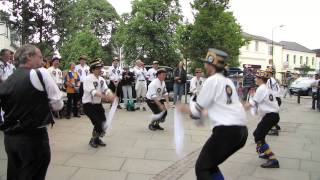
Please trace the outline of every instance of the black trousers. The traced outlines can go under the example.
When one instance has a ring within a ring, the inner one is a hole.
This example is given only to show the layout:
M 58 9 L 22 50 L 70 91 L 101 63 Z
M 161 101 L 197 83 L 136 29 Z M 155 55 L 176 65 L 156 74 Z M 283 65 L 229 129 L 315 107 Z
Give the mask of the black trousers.
M 45 180 L 46 173 L 50 162 L 51 156 L 48 135 L 46 128 L 41 128 L 43 129 L 38 129 L 36 133 L 32 134 L 5 135 L 4 140 L 5 148 L 7 155 L 8 159 L 7 170 L 7 180 Z
M 78 93 L 67 93 L 67 99 L 68 97 L 67 104 L 67 116 L 70 116 L 71 114 L 71 108 L 73 112 L 74 117 L 75 116 L 78 115 L 78 101 L 79 97 Z
M 118 96 L 120 101 L 123 93 L 122 92 L 122 87 L 121 82 L 117 85 L 119 86 L 114 86 L 116 85 L 112 82 L 114 81 L 110 81 L 109 87 L 114 94 L 116 94 L 117 98 Z
M 210 180 L 213 173 L 220 172 L 218 165 L 222 163 L 229 157 L 244 146 L 246 142 L 248 135 L 248 131 L 246 126 L 218 126 L 213 128 L 211 137 L 207 141 L 203 147 L 197 160 L 195 168 L 197 180 Z
M 280 118 L 278 113 L 268 113 L 264 115 L 262 119 L 258 124 L 256 129 L 253 133 L 256 144 L 258 142 L 265 143 L 265 138 L 266 136 L 273 126 L 277 125 L 277 122 L 278 124 Z
M 79 92 L 79 99 L 81 100 L 84 92 L 83 87 L 83 82 L 80 83 Z
M 154 101 L 152 100 L 147 99 L 147 104 L 153 113 L 154 114 L 159 114 L 161 111 L 162 113 L 162 111 Z M 164 122 L 165 120 L 167 115 L 167 111 L 166 114 L 165 112 L 161 120 L 159 121 Z M 160 103 L 164 105 L 165 100 L 161 99 L 163 100 L 160 100 Z
M 99 136 L 102 136 L 104 133 L 103 127 L 103 123 L 106 122 L 105 111 L 102 105 L 103 104 L 97 104 L 85 103 L 87 104 L 83 104 L 84 112 L 89 118 L 91 121 L 94 127 L 93 131 L 97 133 L 98 133 Z
M 318 99 L 317 96 L 317 92 L 312 92 L 312 109 L 315 109 L 316 108 L 316 104 L 319 104 L 317 103 Z M 317 107 L 319 108 L 318 105 Z

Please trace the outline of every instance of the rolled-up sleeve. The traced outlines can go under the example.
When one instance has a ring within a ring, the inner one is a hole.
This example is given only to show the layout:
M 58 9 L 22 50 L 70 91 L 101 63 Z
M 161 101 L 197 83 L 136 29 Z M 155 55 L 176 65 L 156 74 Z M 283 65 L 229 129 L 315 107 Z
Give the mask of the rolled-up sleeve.
M 61 92 L 56 84 L 46 69 L 42 68 L 39 69 L 43 77 L 43 80 L 45 85 L 46 91 L 48 95 L 49 102 L 51 106 L 51 108 L 55 111 L 61 110 L 63 107 L 62 93 Z

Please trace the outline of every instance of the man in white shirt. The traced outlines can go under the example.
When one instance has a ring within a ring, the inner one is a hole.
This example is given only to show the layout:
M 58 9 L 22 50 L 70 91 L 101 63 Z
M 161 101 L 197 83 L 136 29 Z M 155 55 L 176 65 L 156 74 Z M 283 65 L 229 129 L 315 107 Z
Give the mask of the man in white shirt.
M 190 82 L 190 91 L 195 98 L 199 95 L 200 91 L 201 90 L 205 79 L 201 76 L 203 75 L 202 73 L 202 69 L 200 68 L 196 68 L 195 73 L 195 77 L 192 78 Z
M 13 67 L 11 66 L 9 62 L 11 58 L 11 51 L 8 49 L 2 49 L 0 52 L 0 83 L 6 80 L 13 72 Z
M 5 113 L 4 115 L 5 119 L 4 123 L 0 128 L 4 133 L 4 143 L 8 159 L 7 174 L 7 179 L 31 179 L 44 180 L 50 161 L 50 147 L 49 138 L 46 126 L 54 122 L 51 114 L 51 110 L 60 110 L 63 106 L 63 102 L 61 98 L 61 93 L 46 69 L 41 68 L 43 60 L 40 49 L 31 44 L 27 44 L 20 47 L 15 54 L 15 58 L 18 62 L 19 66 L 6 82 L 0 83 L 0 97 L 1 105 Z
M 155 115 L 162 113 L 160 117 L 156 119 L 153 119 L 149 125 L 149 129 L 153 131 L 156 130 L 164 130 L 159 124 L 164 122 L 167 115 L 167 110 L 169 106 L 169 98 L 168 93 L 166 89 L 165 81 L 164 81 L 166 77 L 166 70 L 164 69 L 159 69 L 156 74 L 157 78 L 155 79 L 149 84 L 148 89 L 146 96 L 147 100 L 147 103 L 149 107 Z M 164 104 L 165 100 L 167 104 L 167 108 Z
M 139 110 L 142 105 L 143 112 L 144 111 L 146 111 L 146 109 L 144 105 L 144 103 L 147 91 L 147 81 L 146 83 L 147 77 L 147 72 L 143 65 L 143 63 L 141 60 L 137 60 L 136 62 L 136 66 L 134 68 L 134 72 L 136 79 L 135 88 L 136 92 L 136 96 L 138 108 Z
M 90 69 L 88 65 L 86 63 L 87 58 L 83 55 L 82 54 L 79 58 L 79 64 L 75 66 L 75 70 L 78 74 L 80 78 L 80 84 L 79 93 L 80 99 L 82 98 L 83 94 L 83 80 L 88 74 L 89 76 L 90 70 Z
M 153 63 L 152 68 L 149 69 L 147 73 L 148 83 L 149 84 L 155 79 L 157 78 L 156 74 L 158 69 L 159 63 L 158 61 L 153 61 Z
M 119 97 L 119 100 L 121 100 L 122 94 L 122 85 L 121 83 L 122 79 L 122 75 L 123 71 L 119 64 L 119 60 L 118 57 L 114 57 L 116 58 L 113 58 L 112 65 L 108 70 L 109 78 L 110 82 L 109 87 L 112 92 L 118 97 Z M 122 109 L 120 105 L 117 106 L 119 107 L 117 108 Z
M 96 148 L 100 146 L 104 147 L 106 144 L 99 138 L 104 136 L 105 132 L 103 125 L 106 121 L 105 111 L 102 105 L 102 101 L 108 101 L 113 99 L 114 97 L 111 92 L 107 93 L 108 87 L 105 80 L 100 76 L 102 71 L 101 70 L 103 66 L 103 61 L 98 58 L 90 64 L 90 74 L 83 79 L 83 83 L 84 93 L 82 100 L 84 112 L 89 118 L 94 126 L 93 132 L 92 133 L 92 137 L 89 143 L 91 147 Z
M 190 103 L 190 107 L 182 104 L 178 104 L 177 107 L 180 111 L 191 114 L 193 118 L 203 119 L 201 117 L 207 114 L 210 121 L 212 122 L 213 126 L 212 134 L 203 147 L 196 163 L 196 173 L 197 179 L 206 180 L 212 179 L 217 180 L 224 180 L 223 176 L 218 166 L 233 154 L 244 146 L 247 140 L 248 132 L 246 125 L 246 115 L 243 107 L 239 100 L 236 89 L 232 80 L 226 77 L 225 70 L 226 60 L 228 56 L 225 52 L 213 48 L 209 48 L 205 62 L 205 67 L 206 71 L 209 75 L 209 78 L 205 81 L 202 89 L 195 103 Z
M 52 61 L 52 65 L 49 69 L 48 67 L 48 71 L 51 76 L 56 84 L 59 88 L 61 91 L 63 84 L 63 79 L 62 72 L 59 68 L 60 63 L 60 59 L 57 57 L 53 57 L 51 63 Z
M 280 118 L 279 115 L 279 106 L 275 98 L 274 92 L 270 88 L 266 86 L 269 76 L 266 71 L 260 70 L 256 76 L 256 84 L 259 86 L 256 93 L 253 97 L 245 106 L 246 109 L 253 108 L 258 109 L 259 114 L 262 118 L 257 126 L 257 127 L 253 134 L 255 141 L 257 145 L 256 149 L 259 156 L 259 158 L 265 159 L 268 161 L 260 166 L 263 168 L 279 168 L 279 163 L 274 154 L 271 150 L 265 139 L 266 136 L 273 126 L 274 126 L 278 123 Z
M 316 101 L 320 100 L 319 99 L 317 96 L 317 94 L 319 87 L 319 74 L 315 74 L 314 79 L 315 77 L 314 81 L 311 86 L 312 88 L 312 109 L 315 110 L 316 108 L 316 104 L 320 103 Z
M 275 72 L 273 68 L 267 68 L 266 73 L 268 74 L 269 78 L 266 84 L 268 88 L 272 90 L 277 102 L 279 107 L 280 107 L 282 102 L 280 97 L 281 91 L 280 85 L 279 85 L 278 81 L 274 78 L 274 74 Z M 278 136 L 281 129 L 281 127 L 277 124 L 269 133 L 269 135 L 274 135 Z

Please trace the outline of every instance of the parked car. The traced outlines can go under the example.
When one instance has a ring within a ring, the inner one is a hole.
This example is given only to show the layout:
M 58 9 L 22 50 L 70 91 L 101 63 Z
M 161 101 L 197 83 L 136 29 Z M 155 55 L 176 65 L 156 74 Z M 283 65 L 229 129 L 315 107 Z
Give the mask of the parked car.
M 173 90 L 174 79 L 173 74 L 174 69 L 172 67 L 164 66 L 159 66 L 159 70 L 160 68 L 164 68 L 167 71 L 166 76 L 166 81 L 165 79 L 166 87 L 168 92 L 172 92 Z M 145 67 L 147 71 L 152 68 L 152 65 L 146 65 Z
M 314 79 L 307 77 L 303 77 L 296 79 L 291 85 L 291 87 L 289 89 L 291 94 L 298 94 L 299 90 L 300 91 L 302 96 L 310 96 L 312 95 L 312 91 L 311 84 L 313 83 Z

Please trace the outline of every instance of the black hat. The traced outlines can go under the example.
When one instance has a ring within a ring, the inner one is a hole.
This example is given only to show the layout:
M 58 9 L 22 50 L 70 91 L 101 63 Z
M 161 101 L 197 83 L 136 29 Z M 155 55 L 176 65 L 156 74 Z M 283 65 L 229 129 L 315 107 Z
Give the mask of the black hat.
M 166 73 L 166 70 L 163 68 L 161 68 L 157 70 L 156 76 L 157 76 L 162 73 Z
M 54 58 L 53 56 L 51 60 L 53 61 L 57 60 L 60 61 L 60 58 L 56 56 L 54 56 Z
M 223 51 L 213 48 L 209 48 L 211 49 L 208 49 L 207 55 L 205 60 L 203 61 L 206 63 L 214 65 L 220 68 L 224 68 L 226 65 L 226 61 L 228 57 L 228 54 Z
M 90 69 L 94 69 L 99 67 L 103 67 L 104 66 L 103 62 L 101 58 L 98 58 L 94 60 L 90 63 Z

